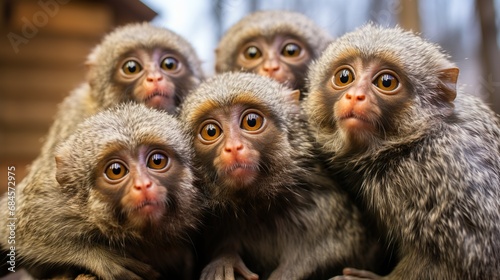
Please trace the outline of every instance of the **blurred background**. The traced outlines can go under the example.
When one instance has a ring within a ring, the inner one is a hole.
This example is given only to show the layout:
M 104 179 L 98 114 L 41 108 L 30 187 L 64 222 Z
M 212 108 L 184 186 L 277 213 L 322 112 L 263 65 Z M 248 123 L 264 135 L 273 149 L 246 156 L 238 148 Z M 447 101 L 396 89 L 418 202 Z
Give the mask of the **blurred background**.
M 220 37 L 231 25 L 250 12 L 263 9 L 284 9 L 302 12 L 336 37 L 354 29 L 369 21 L 386 26 L 400 25 L 405 28 L 419 32 L 426 38 L 441 45 L 461 69 L 459 82 L 467 92 L 482 97 L 496 112 L 500 113 L 500 0 L 339 0 L 212 0 L 142 0 L 1 0 L 0 8 L 0 193 L 5 191 L 7 184 L 7 166 L 15 166 L 17 183 L 24 177 L 26 166 L 38 155 L 43 139 L 53 120 L 57 107 L 64 97 L 85 78 L 84 62 L 87 55 L 106 33 L 119 25 L 136 21 L 150 21 L 178 32 L 193 44 L 203 62 L 203 67 L 208 77 L 213 74 L 214 50 Z

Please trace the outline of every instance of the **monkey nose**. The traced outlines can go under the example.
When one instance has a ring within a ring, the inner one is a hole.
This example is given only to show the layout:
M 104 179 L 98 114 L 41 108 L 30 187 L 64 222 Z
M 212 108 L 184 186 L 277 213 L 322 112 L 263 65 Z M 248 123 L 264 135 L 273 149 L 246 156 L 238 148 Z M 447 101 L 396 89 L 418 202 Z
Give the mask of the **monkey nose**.
M 272 73 L 278 71 L 279 69 L 279 64 L 274 64 L 272 65 L 268 65 L 263 67 L 263 69 L 267 74 L 271 74 L 272 76 Z
M 234 143 L 225 145 L 224 150 L 229 153 L 231 153 L 239 151 L 243 149 L 243 145 L 241 143 L 237 142 L 238 143 Z
M 366 95 L 362 92 L 358 91 L 353 92 L 355 93 L 347 92 L 346 91 L 345 98 L 354 102 L 360 101 L 364 101 L 366 99 Z
M 141 178 L 143 179 L 139 179 L 135 180 L 134 185 L 134 189 L 138 191 L 143 191 L 151 187 L 152 185 L 152 181 L 148 178 Z
M 146 79 L 149 82 L 157 82 L 162 80 L 163 78 L 162 74 L 158 72 L 154 72 L 156 73 L 152 73 L 147 76 Z

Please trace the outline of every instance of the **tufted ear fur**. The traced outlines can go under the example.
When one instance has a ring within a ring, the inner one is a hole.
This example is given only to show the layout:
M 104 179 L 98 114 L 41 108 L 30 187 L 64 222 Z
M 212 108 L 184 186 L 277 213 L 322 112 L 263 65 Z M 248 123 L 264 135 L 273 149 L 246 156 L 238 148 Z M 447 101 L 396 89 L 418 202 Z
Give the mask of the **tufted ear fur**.
M 57 155 L 56 157 L 55 155 L 56 165 L 56 178 L 57 182 L 61 185 L 66 181 L 64 174 L 65 173 L 60 170 L 63 170 L 64 162 L 63 157 L 59 155 Z
M 300 111 L 300 90 L 296 89 L 298 90 L 287 90 L 283 92 L 283 94 L 287 103 L 294 109 L 290 110 L 294 113 L 299 113 Z
M 458 78 L 459 72 L 459 68 L 455 67 L 451 67 L 453 68 L 448 68 L 440 70 L 438 73 L 438 77 L 440 81 L 439 85 L 439 89 L 441 90 L 443 100 L 448 101 L 446 102 L 451 102 L 456 98 L 457 92 L 456 86 Z

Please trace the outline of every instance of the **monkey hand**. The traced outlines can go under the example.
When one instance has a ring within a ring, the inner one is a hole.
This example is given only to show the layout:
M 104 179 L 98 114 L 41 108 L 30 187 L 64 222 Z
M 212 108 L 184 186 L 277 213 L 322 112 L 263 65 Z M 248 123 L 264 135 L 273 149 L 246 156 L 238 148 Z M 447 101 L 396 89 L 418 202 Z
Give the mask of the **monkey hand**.
M 367 279 L 380 280 L 383 278 L 382 277 L 372 272 L 363 270 L 360 270 L 352 268 L 344 268 L 343 271 L 343 275 L 334 277 L 329 280 L 365 280 Z
M 258 280 L 259 276 L 248 269 L 238 254 L 225 254 L 220 256 L 207 265 L 203 270 L 201 275 L 200 280 L 210 280 L 214 279 L 235 280 L 235 272 L 242 276 L 247 280 Z

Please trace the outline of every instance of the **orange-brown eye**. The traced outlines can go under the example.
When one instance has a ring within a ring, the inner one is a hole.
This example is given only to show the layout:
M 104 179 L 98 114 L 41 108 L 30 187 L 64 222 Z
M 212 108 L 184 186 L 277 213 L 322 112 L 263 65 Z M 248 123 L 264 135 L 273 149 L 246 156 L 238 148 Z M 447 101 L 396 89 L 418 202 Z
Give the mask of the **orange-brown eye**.
M 209 141 L 213 141 L 215 140 L 221 135 L 222 131 L 222 130 L 217 124 L 213 123 L 206 123 L 202 128 L 200 132 L 200 135 L 204 140 Z
M 288 43 L 282 50 L 281 54 L 286 57 L 295 57 L 299 56 L 302 50 L 297 44 L 292 43 Z
M 242 120 L 241 124 L 241 128 L 248 131 L 256 131 L 261 128 L 264 122 L 264 118 L 260 115 L 256 113 L 252 112 L 245 115 Z
M 383 73 L 376 78 L 374 82 L 375 86 L 379 88 L 384 91 L 393 91 L 398 88 L 399 84 L 399 82 L 397 78 L 393 75 L 389 73 Z
M 251 60 L 260 58 L 262 55 L 261 51 L 256 47 L 254 46 L 249 46 L 244 52 L 244 57 L 247 59 Z
M 167 165 L 169 161 L 169 159 L 165 154 L 161 153 L 155 152 L 148 158 L 147 165 L 148 168 L 158 170 L 164 169 Z
M 337 72 L 334 77 L 333 80 L 334 85 L 335 85 L 339 87 L 343 87 L 348 85 L 354 81 L 354 75 L 350 69 L 348 68 L 343 68 L 338 71 Z
M 111 180 L 118 180 L 124 177 L 128 174 L 128 170 L 122 163 L 118 162 L 113 162 L 106 167 L 105 172 L 106 177 Z
M 132 75 L 137 74 L 142 71 L 142 66 L 137 61 L 133 60 L 127 60 L 122 67 L 123 72 L 128 75 Z
M 173 71 L 179 68 L 179 64 L 178 60 L 172 57 L 166 57 L 161 63 L 161 68 L 164 70 L 169 71 Z

